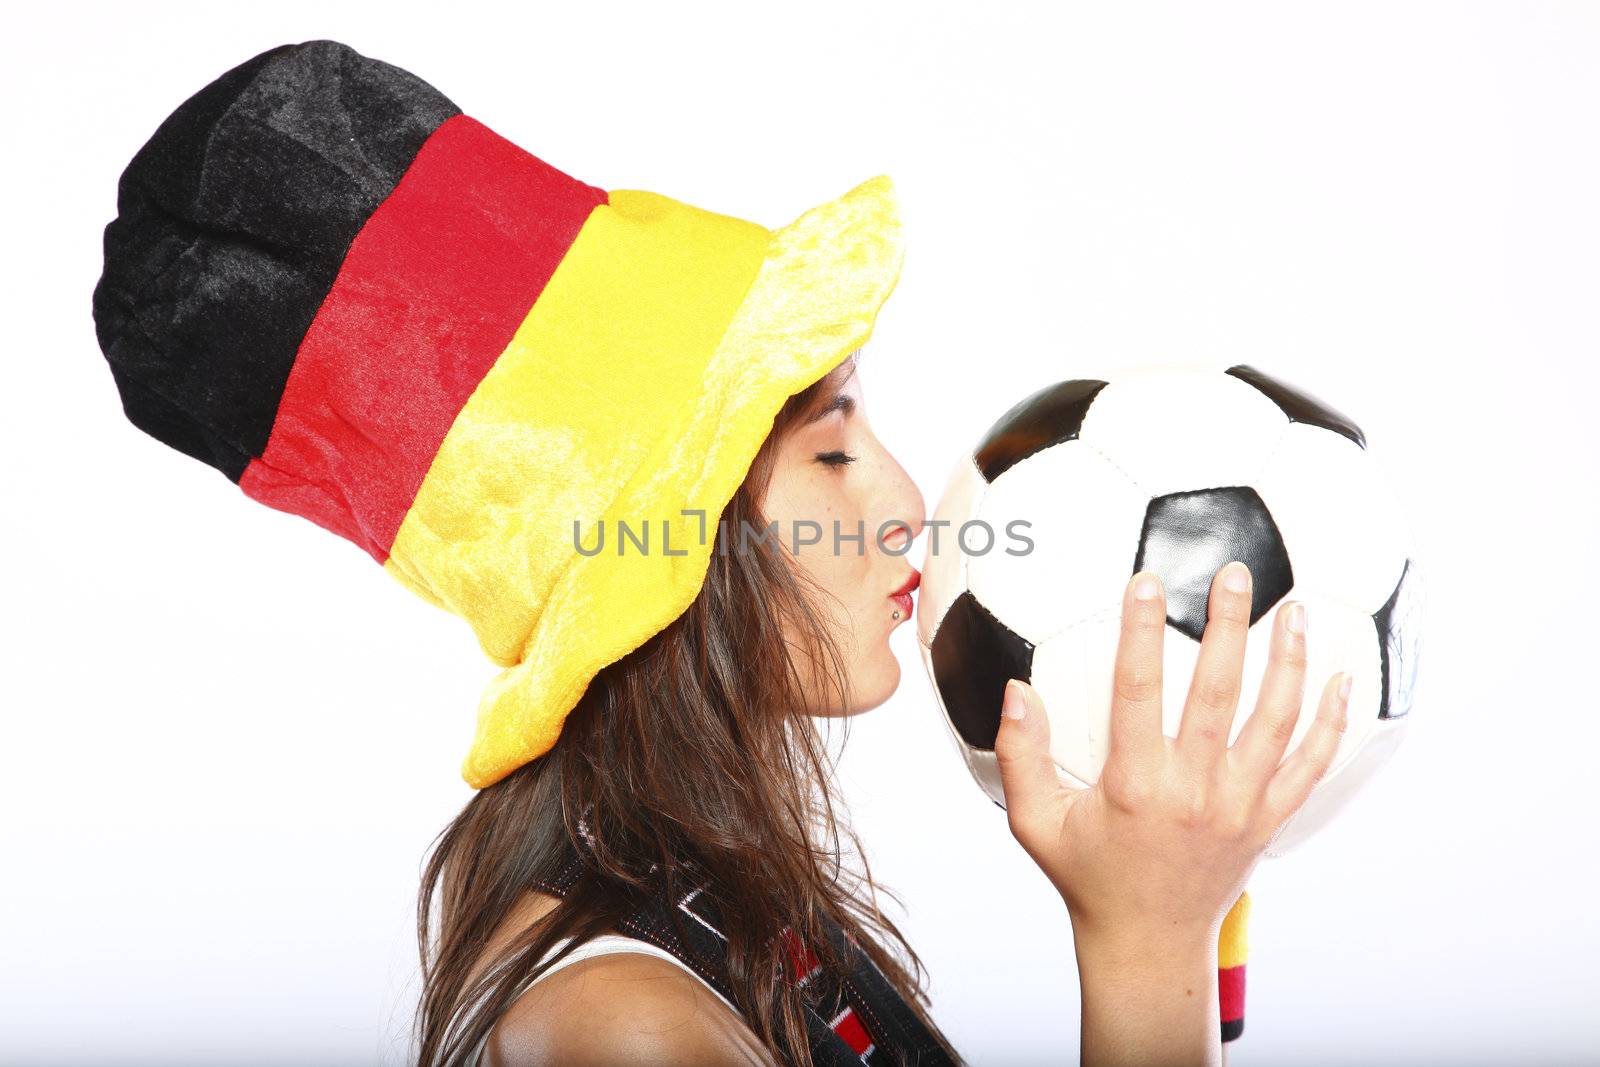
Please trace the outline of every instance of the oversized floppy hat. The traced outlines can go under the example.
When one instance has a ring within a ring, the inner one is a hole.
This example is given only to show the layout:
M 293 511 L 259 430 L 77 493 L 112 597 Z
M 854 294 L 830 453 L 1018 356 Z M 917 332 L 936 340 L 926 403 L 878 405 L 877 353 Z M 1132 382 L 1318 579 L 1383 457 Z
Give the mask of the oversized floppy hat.
M 219 76 L 168 116 L 123 172 L 92 305 L 98 336 L 131 422 L 172 447 L 218 468 L 256 501 L 303 516 L 357 544 L 421 597 L 466 619 L 499 671 L 483 695 L 463 777 L 480 789 L 548 751 L 596 671 L 640 646 L 689 607 L 705 579 L 717 519 L 746 473 L 786 398 L 818 380 L 865 341 L 900 272 L 902 249 L 892 183 L 876 176 L 775 231 L 642 190 L 604 190 L 571 177 L 489 130 L 420 78 L 331 40 L 273 47 Z M 636 535 L 594 547 L 596 536 L 622 522 Z

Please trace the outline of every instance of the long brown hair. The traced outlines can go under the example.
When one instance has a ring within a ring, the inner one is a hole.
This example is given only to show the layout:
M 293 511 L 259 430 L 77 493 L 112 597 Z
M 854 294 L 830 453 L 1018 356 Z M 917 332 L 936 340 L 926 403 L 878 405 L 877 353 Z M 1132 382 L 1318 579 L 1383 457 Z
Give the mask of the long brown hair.
M 843 657 L 819 614 L 818 589 L 789 564 L 777 540 L 730 543 L 743 529 L 766 530 L 758 504 L 771 477 L 776 443 L 823 400 L 824 380 L 789 399 L 723 515 L 704 586 L 685 613 L 631 654 L 601 670 L 566 720 L 554 749 L 476 794 L 434 841 L 417 903 L 423 983 L 416 1022 L 422 1067 L 462 1064 L 528 981 L 555 961 L 540 962 L 564 936 L 581 943 L 610 928 L 642 892 L 687 890 L 688 874 L 738 906 L 724 909 L 733 1003 L 776 1061 L 810 1066 L 800 990 L 785 978 L 789 952 L 778 935 L 787 926 L 830 968 L 843 964 L 822 932 L 825 915 L 855 940 L 936 1035 L 945 1040 L 926 1014 L 925 968 L 893 922 L 877 908 L 877 887 L 858 840 L 834 809 L 832 766 L 816 722 L 800 711 L 820 683 L 846 707 L 850 690 Z M 551 878 L 570 848 L 584 857 L 584 876 L 559 904 L 485 964 L 484 947 L 535 878 Z M 857 874 L 843 858 L 846 841 L 862 866 Z M 437 896 L 437 941 L 430 918 Z

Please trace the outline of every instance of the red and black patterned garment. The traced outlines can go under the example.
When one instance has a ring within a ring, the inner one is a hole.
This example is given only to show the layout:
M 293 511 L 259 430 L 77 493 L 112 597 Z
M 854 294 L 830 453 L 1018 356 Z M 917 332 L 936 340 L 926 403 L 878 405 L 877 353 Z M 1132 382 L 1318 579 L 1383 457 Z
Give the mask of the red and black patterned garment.
M 816 956 L 785 929 L 792 966 L 791 978 L 804 987 L 809 1044 L 815 1067 L 943 1067 L 956 1062 L 866 955 L 853 947 L 842 930 L 830 925 L 827 936 L 854 962 L 848 974 L 834 975 L 819 965 Z M 615 924 L 619 933 L 645 940 L 673 954 L 727 998 L 733 999 L 726 972 L 726 939 L 720 930 L 717 903 L 707 892 L 696 889 L 674 897 L 647 900 Z M 575 855 L 556 878 L 535 883 L 538 889 L 561 897 L 580 889 L 581 867 Z

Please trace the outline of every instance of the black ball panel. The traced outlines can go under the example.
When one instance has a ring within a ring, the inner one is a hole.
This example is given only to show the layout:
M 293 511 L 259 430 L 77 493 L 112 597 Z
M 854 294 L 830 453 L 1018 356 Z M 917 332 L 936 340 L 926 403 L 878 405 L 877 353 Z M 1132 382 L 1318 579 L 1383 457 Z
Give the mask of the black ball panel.
M 1291 421 L 1313 425 L 1324 428 L 1347 438 L 1362 448 L 1366 447 L 1364 434 L 1354 421 L 1307 393 L 1247 365 L 1237 365 L 1224 372 L 1250 384 L 1274 402 Z
M 997 735 L 1005 685 L 1011 677 L 1030 681 L 1033 645 L 1006 627 L 967 590 L 956 599 L 943 617 L 929 649 L 935 677 L 946 712 L 959 736 L 973 749 L 992 751 Z
M 1419 569 L 1414 560 L 1408 560 L 1393 592 L 1382 608 L 1373 615 L 1379 641 L 1381 673 L 1379 719 L 1399 718 L 1409 713 L 1413 699 L 1420 645 L 1419 626 L 1420 622 L 1421 588 Z
M 1202 638 L 1208 615 L 1209 592 L 1217 570 L 1235 558 L 1249 566 L 1253 581 L 1250 623 L 1254 624 L 1290 591 L 1294 581 L 1287 551 L 1279 531 L 1259 494 L 1247 485 L 1168 494 L 1153 499 L 1148 506 L 1132 573 L 1147 569 L 1161 577 L 1166 589 L 1169 625 L 1198 642 Z
M 987 481 L 992 482 L 1007 469 L 1047 447 L 1077 438 L 1085 416 L 1096 394 L 1109 383 L 1097 380 L 1068 380 L 1041 389 L 1018 403 L 994 423 L 974 452 L 974 462 Z

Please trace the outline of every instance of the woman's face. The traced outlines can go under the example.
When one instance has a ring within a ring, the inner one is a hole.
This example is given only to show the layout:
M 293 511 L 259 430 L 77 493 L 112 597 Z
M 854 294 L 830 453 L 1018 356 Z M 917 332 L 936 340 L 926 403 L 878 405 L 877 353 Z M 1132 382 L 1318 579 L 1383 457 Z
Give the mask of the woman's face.
M 815 419 L 793 426 L 776 447 L 773 471 L 761 509 L 773 525 L 793 565 L 823 593 L 816 605 L 845 658 L 852 693 L 849 707 L 814 707 L 817 714 L 852 715 L 877 706 L 890 696 L 900 681 L 900 667 L 888 644 L 891 631 L 911 621 L 910 596 L 894 596 L 919 576 L 906 551 L 923 526 L 925 503 L 915 484 L 874 435 L 867 420 L 855 359 L 846 360 L 825 379 Z

